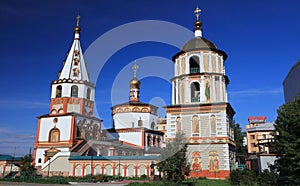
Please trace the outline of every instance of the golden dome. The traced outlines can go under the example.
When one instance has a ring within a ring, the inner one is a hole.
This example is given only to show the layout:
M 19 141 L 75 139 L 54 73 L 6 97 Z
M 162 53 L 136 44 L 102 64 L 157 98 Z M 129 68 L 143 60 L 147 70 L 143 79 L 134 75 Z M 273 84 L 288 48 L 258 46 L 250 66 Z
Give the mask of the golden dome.
M 140 81 L 135 77 L 130 81 L 130 85 L 140 85 Z
M 74 32 L 78 32 L 79 33 L 81 29 L 79 28 L 81 27 L 77 26 L 74 28 Z

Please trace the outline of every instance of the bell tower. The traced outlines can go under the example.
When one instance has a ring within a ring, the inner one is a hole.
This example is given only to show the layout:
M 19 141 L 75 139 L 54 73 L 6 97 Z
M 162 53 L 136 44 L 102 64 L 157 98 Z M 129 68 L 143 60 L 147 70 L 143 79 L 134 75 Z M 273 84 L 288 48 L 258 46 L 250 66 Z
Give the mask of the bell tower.
M 60 114 L 64 114 L 73 112 L 85 115 L 93 115 L 94 101 L 94 96 L 95 88 L 94 84 L 89 81 L 89 74 L 88 74 L 79 39 L 81 30 L 79 26 L 79 21 L 80 17 L 78 14 L 77 18 L 77 22 L 76 26 L 74 30 L 74 40 L 72 46 L 67 54 L 67 58 L 63 63 L 63 67 L 59 74 L 58 79 L 52 82 L 51 100 L 50 107 L 50 115 Z
M 42 170 L 56 158 L 60 156 L 67 156 L 76 151 L 76 146 L 85 143 L 90 140 L 100 140 L 100 133 L 102 120 L 95 117 L 93 112 L 94 108 L 94 99 L 95 85 L 89 81 L 89 77 L 80 43 L 80 30 L 79 23 L 80 17 L 78 14 L 76 25 L 74 31 L 74 39 L 66 59 L 63 64 L 63 69 L 59 72 L 58 79 L 51 82 L 51 92 L 50 109 L 49 113 L 38 117 L 38 122 L 36 135 L 36 139 L 34 145 L 34 164 L 38 169 Z
M 230 166 L 233 162 L 235 144 L 234 143 L 232 120 L 235 113 L 228 100 L 227 93 L 227 87 L 229 83 L 229 79 L 225 73 L 225 61 L 228 55 L 223 51 L 217 48 L 215 44 L 202 36 L 202 23 L 199 18 L 201 10 L 197 7 L 194 12 L 196 17 L 194 24 L 194 38 L 190 39 L 172 59 L 174 63 L 174 76 L 171 80 L 172 84 L 172 104 L 165 107 L 167 115 L 167 135 L 166 140 L 171 140 L 175 137 L 176 133 L 184 133 L 188 141 L 188 156 L 191 164 L 196 163 L 193 171 L 193 165 L 190 174 L 193 177 L 203 177 L 212 178 L 217 174 L 220 179 L 229 176 L 230 171 Z

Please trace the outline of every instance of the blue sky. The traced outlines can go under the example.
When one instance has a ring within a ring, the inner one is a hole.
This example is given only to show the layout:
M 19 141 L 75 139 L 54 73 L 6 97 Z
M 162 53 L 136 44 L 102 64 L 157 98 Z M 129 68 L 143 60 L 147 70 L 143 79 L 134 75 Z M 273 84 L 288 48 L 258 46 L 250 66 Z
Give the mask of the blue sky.
M 300 4 L 297 0 L 261 0 L 257 1 L 223 0 L 196 1 L 176 0 L 146 0 L 142 1 L 136 0 L 123 1 L 119 0 L 91 0 L 87 1 L 79 0 L 50 0 L 39 1 L 1 0 L 0 5 L 0 40 L 1 72 L 0 111 L 1 115 L 0 126 L 0 154 L 13 154 L 16 146 L 16 155 L 22 155 L 29 151 L 29 147 L 33 145 L 37 123 L 37 116 L 49 113 L 50 87 L 51 82 L 55 79 L 73 39 L 73 30 L 77 13 L 81 14 L 81 42 L 84 52 L 98 37 L 114 28 L 127 23 L 144 20 L 158 20 L 171 22 L 192 30 L 195 18 L 193 12 L 197 3 L 202 10 L 200 18 L 203 23 L 203 36 L 212 41 L 222 50 L 228 54 L 228 58 L 225 63 L 230 82 L 228 87 L 229 101 L 236 112 L 235 121 L 245 127 L 248 116 L 266 115 L 269 122 L 276 119 L 276 109 L 284 103 L 282 83 L 285 77 L 292 66 L 300 57 L 300 29 L 298 8 Z M 144 42 L 130 45 L 119 50 L 106 62 L 97 80 L 96 99 L 97 110 L 106 127 L 111 127 L 111 92 L 114 81 L 120 71 L 132 61 L 150 56 L 157 56 L 169 60 L 179 49 L 170 45 L 154 42 Z M 141 101 L 156 103 L 160 106 L 164 104 L 170 104 L 171 92 L 171 87 L 168 81 L 155 77 L 146 77 L 141 80 Z M 120 103 L 128 100 L 128 88 L 120 92 Z M 87 61 L 87 67 L 91 66 L 95 61 Z M 128 80 L 132 77 L 130 73 Z

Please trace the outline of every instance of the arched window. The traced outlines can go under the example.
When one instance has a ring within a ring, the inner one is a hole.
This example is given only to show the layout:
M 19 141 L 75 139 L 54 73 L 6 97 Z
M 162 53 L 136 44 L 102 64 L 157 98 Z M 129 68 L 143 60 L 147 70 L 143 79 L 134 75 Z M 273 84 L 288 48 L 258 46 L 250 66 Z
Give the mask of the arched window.
M 189 59 L 190 71 L 191 75 L 193 73 L 199 73 L 200 71 L 200 64 L 199 66 L 200 62 L 199 64 L 200 61 L 198 56 L 193 56 Z
M 138 126 L 141 127 L 143 126 L 143 121 L 140 116 L 140 119 L 138 121 Z
M 38 160 L 38 163 L 41 163 L 42 161 L 40 157 Z
M 61 96 L 62 90 L 62 86 L 60 85 L 56 87 L 56 98 L 60 98 L 62 95 Z
M 211 135 L 216 135 L 216 122 L 215 115 L 211 115 L 210 120 L 211 131 Z
M 197 82 L 193 82 L 191 85 L 191 102 L 200 102 L 200 84 Z
M 181 119 L 182 118 L 178 117 L 176 119 L 176 133 L 182 132 L 181 131 Z
M 155 125 L 155 123 L 153 121 L 151 124 L 151 129 L 154 129 Z
M 71 97 L 78 97 L 78 86 L 74 85 L 71 87 Z
M 90 101 L 91 97 L 91 89 L 89 87 L 87 90 L 87 99 L 89 99 Z
M 193 136 L 199 136 L 200 131 L 199 128 L 199 122 L 198 115 L 197 117 L 196 115 L 192 117 L 192 132 Z
M 55 128 L 54 128 L 50 130 L 49 135 L 49 142 L 53 142 L 53 143 L 61 141 L 60 140 L 60 133 L 59 129 Z

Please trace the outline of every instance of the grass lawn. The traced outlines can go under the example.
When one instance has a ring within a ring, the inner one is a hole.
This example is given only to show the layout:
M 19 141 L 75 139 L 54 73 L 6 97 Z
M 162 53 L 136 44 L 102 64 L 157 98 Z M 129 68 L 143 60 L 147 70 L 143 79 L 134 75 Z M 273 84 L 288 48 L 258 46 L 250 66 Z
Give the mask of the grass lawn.
M 230 186 L 230 184 L 228 180 L 219 180 L 201 179 L 188 179 L 190 180 L 186 180 L 180 184 L 178 185 L 187 186 L 199 186 L 197 185 L 206 186 Z M 130 183 L 129 186 L 166 186 L 164 185 L 172 186 L 172 185 L 176 186 L 179 184 L 170 183 L 162 181 L 155 181 L 157 182 L 153 182 L 137 183 Z

